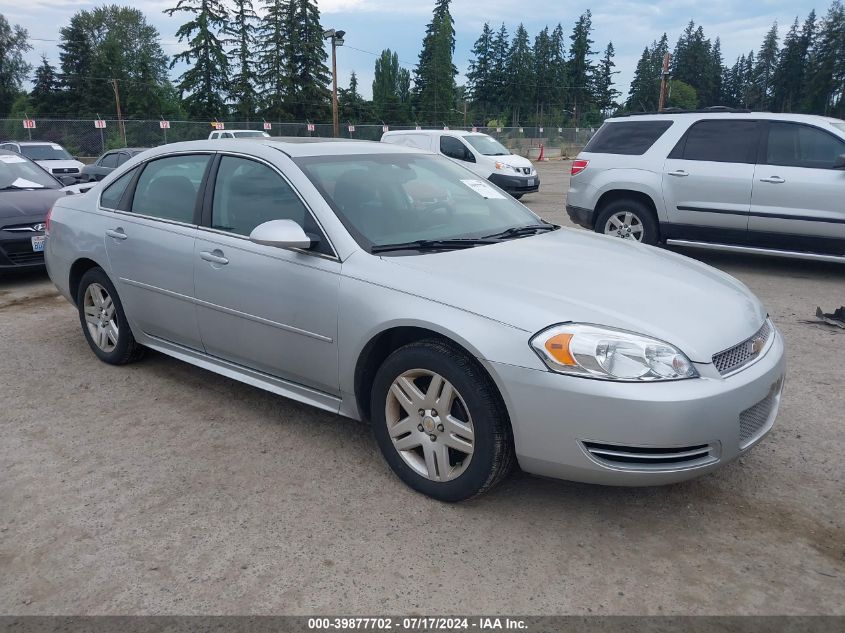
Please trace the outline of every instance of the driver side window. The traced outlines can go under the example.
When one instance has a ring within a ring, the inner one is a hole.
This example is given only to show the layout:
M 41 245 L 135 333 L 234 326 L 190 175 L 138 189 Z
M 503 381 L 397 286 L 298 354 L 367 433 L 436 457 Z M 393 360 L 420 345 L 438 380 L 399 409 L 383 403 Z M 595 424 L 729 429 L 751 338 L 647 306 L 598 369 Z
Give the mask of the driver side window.
M 447 157 L 468 162 L 475 162 L 472 154 L 463 143 L 463 142 L 456 138 L 451 136 L 441 136 L 440 143 L 440 151 Z

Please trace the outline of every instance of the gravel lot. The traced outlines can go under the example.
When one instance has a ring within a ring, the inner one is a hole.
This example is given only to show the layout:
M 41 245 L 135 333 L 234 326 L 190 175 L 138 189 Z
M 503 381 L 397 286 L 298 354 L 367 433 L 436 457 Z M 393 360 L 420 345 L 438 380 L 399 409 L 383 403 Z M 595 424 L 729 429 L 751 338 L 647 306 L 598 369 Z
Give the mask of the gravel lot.
M 742 279 L 762 298 L 787 339 L 790 370 L 782 412 L 772 434 L 740 461 L 699 480 L 663 488 L 615 489 L 538 479 L 518 473 L 490 495 L 461 505 L 442 505 L 412 492 L 388 471 L 366 426 L 315 410 L 153 353 L 142 363 L 117 369 L 100 363 L 86 347 L 74 309 L 56 294 L 44 275 L 0 279 L 0 614 L 312 614 L 514 613 L 523 614 L 845 614 L 845 368 L 845 331 L 819 324 L 813 317 L 817 304 L 829 311 L 845 303 L 845 267 L 796 261 L 689 253 Z M 563 212 L 568 164 L 542 163 L 543 192 L 523 201 L 547 218 L 569 224 Z M 623 271 L 613 283 L 637 283 L 636 271 Z

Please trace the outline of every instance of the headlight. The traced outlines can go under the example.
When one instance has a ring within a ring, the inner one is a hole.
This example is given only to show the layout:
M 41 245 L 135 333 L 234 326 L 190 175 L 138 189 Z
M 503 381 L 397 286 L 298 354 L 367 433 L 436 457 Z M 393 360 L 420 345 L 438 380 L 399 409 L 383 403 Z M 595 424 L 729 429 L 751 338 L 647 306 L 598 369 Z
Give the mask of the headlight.
M 699 376 L 691 362 L 683 352 L 668 343 L 627 331 L 587 324 L 563 324 L 546 329 L 533 337 L 530 342 L 533 349 L 551 370 L 560 373 L 606 380 L 623 381 L 655 381 L 685 379 Z
M 502 162 L 496 162 L 494 167 L 498 170 L 507 170 L 512 171 L 518 173 L 522 173 L 520 169 L 504 163 Z

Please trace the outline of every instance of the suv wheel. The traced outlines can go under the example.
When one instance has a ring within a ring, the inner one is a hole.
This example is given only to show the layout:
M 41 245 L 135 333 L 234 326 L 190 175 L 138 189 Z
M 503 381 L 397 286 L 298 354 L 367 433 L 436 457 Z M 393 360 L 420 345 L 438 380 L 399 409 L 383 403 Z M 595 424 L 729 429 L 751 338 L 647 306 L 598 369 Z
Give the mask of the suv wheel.
M 373 431 L 382 453 L 392 470 L 411 488 L 442 501 L 454 502 L 467 499 L 487 491 L 506 476 L 514 463 L 513 442 L 508 419 L 494 384 L 474 359 L 445 342 L 437 340 L 425 340 L 404 346 L 389 356 L 378 371 L 373 384 L 371 399 Z
M 652 245 L 656 245 L 658 241 L 658 225 L 652 210 L 640 201 L 629 199 L 623 199 L 612 202 L 605 207 L 598 217 L 595 224 L 595 231 L 607 235 Z

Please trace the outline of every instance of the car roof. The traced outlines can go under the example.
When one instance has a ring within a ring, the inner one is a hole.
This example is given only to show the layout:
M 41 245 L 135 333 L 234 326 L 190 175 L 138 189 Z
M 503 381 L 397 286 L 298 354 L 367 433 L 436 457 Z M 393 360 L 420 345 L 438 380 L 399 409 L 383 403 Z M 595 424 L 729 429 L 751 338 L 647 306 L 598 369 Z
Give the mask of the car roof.
M 817 124 L 821 122 L 834 123 L 843 123 L 840 119 L 816 115 L 783 113 L 759 112 L 728 112 L 716 110 L 714 111 L 679 112 L 639 114 L 607 118 L 606 122 L 673 120 L 686 120 L 715 119 L 719 118 L 745 120 L 775 120 L 813 123 Z
M 182 142 L 159 146 L 155 150 L 157 155 L 190 151 L 222 151 L 235 149 L 242 151 L 250 146 L 275 148 L 293 158 L 301 157 L 379 154 L 426 154 L 430 152 L 393 144 L 370 141 L 336 138 L 298 137 L 278 137 L 272 138 L 256 137 L 241 139 L 210 139 Z
M 406 135 L 422 135 L 427 136 L 435 134 L 440 134 L 458 136 L 490 136 L 482 132 L 474 132 L 462 130 L 452 130 L 432 129 L 430 130 L 398 130 L 385 132 L 383 136 Z
M 16 144 L 23 146 L 24 145 L 51 145 L 49 146 L 57 145 L 61 146 L 59 143 L 51 141 L 7 141 Z

